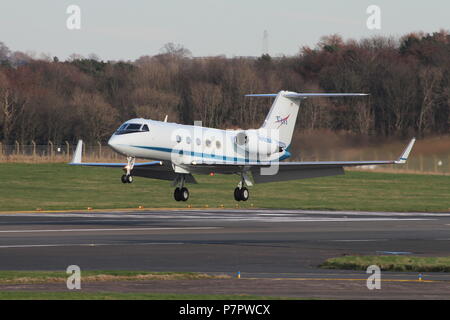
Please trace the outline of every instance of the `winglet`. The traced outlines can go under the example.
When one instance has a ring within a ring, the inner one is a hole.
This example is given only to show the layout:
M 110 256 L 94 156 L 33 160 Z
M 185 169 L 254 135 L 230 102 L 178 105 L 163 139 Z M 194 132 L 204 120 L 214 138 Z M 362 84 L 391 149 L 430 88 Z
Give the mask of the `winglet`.
M 409 143 L 407 147 L 405 149 L 401 155 L 395 162 L 395 164 L 402 164 L 406 163 L 406 162 L 411 151 L 413 147 L 416 140 L 414 137 Z
M 78 164 L 82 162 L 82 155 L 83 141 L 80 139 L 78 142 L 77 146 L 75 150 L 71 164 Z

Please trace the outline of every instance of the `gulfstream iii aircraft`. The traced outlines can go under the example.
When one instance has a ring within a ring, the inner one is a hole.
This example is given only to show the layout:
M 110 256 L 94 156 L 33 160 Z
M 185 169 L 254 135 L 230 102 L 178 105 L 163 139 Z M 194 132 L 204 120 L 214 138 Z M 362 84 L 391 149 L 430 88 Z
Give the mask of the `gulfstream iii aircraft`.
M 248 97 L 274 97 L 275 99 L 261 128 L 244 130 L 223 130 L 203 127 L 197 124 L 185 125 L 164 121 L 158 121 L 140 118 L 128 120 L 118 128 L 108 141 L 109 146 L 118 153 L 127 157 L 127 163 L 82 163 L 82 140 L 78 142 L 71 165 L 110 167 L 122 168 L 124 172 L 121 178 L 122 183 L 131 183 L 134 176 L 173 181 L 175 201 L 186 201 L 190 197 L 186 183 L 197 183 L 193 174 L 235 174 L 239 176 L 239 182 L 234 191 L 235 201 L 246 201 L 249 197 L 249 191 L 247 187 L 257 183 L 292 180 L 345 174 L 343 167 L 372 165 L 405 164 L 415 142 L 413 138 L 398 159 L 383 161 L 324 161 L 302 162 L 281 162 L 291 156 L 289 149 L 301 100 L 312 97 L 365 96 L 361 93 L 299 93 L 282 91 L 277 94 L 249 94 Z M 135 162 L 136 158 L 156 160 L 148 162 Z

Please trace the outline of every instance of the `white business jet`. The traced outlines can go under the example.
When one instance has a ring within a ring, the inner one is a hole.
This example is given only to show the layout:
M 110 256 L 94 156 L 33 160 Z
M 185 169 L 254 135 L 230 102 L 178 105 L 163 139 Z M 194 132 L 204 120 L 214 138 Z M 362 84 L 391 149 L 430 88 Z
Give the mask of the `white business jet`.
M 173 181 L 175 201 L 188 201 L 189 193 L 186 183 L 197 183 L 193 174 L 235 174 L 239 176 L 239 182 L 234 191 L 235 201 L 245 201 L 249 199 L 249 191 L 247 187 L 257 183 L 292 180 L 345 174 L 343 167 L 401 164 L 405 164 L 415 142 L 413 138 L 398 159 L 382 161 L 324 161 L 302 162 L 280 162 L 290 157 L 289 149 L 301 100 L 312 97 L 366 96 L 361 93 L 299 93 L 282 91 L 277 94 L 249 94 L 250 97 L 274 97 L 275 99 L 262 126 L 258 129 L 238 130 L 224 130 L 202 127 L 201 124 L 187 125 L 167 122 L 167 116 L 164 122 L 140 118 L 128 120 L 118 128 L 108 141 L 109 146 L 120 154 L 127 157 L 127 163 L 90 163 L 82 162 L 82 140 L 78 141 L 71 165 L 86 166 L 115 167 L 124 169 L 124 173 L 121 178 L 122 183 L 132 183 L 135 176 Z M 148 162 L 135 162 L 136 158 L 156 160 Z

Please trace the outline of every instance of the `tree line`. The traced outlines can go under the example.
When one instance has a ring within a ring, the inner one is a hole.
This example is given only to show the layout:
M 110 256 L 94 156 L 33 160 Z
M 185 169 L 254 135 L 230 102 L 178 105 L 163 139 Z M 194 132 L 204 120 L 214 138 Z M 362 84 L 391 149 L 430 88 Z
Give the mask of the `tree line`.
M 450 121 L 450 35 L 446 30 L 433 33 L 411 33 L 400 38 L 384 37 L 372 37 L 359 40 L 344 40 L 338 35 L 324 36 L 314 48 L 302 47 L 296 56 L 226 57 L 222 56 L 193 57 L 185 47 L 168 43 L 158 55 L 141 57 L 133 61 L 101 61 L 95 54 L 85 58 L 75 54 L 65 61 L 47 57 L 35 58 L 21 52 L 13 52 L 0 41 L 0 140 L 5 144 L 34 142 L 45 145 L 49 139 L 55 143 L 72 142 L 82 138 L 89 142 L 105 141 L 122 122 L 134 117 L 140 117 L 161 120 L 168 114 L 169 120 L 189 124 L 201 119 L 204 126 L 224 128 L 260 127 L 272 102 L 269 98 L 244 98 L 247 93 L 272 93 L 284 90 L 303 92 L 367 92 L 369 97 L 327 98 L 307 99 L 303 101 L 297 122 L 299 130 L 317 130 L 324 129 L 368 136 L 397 137 L 448 134 Z

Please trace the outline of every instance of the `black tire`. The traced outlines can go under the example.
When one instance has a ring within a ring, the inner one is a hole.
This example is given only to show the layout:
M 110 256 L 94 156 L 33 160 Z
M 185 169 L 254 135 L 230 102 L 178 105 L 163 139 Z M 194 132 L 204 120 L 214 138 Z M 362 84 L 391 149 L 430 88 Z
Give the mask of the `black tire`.
M 126 182 L 127 184 L 127 178 L 125 174 L 121 176 L 121 182 L 125 184 Z
M 180 197 L 182 201 L 187 201 L 189 198 L 189 192 L 187 188 L 183 187 L 180 192 Z
M 237 186 L 234 191 L 234 199 L 237 201 L 241 201 L 240 194 L 240 190 Z
M 174 191 L 174 198 L 176 201 L 180 201 L 181 199 L 181 192 L 180 188 L 177 187 Z
M 249 190 L 245 187 L 244 187 L 240 189 L 239 195 L 241 200 L 243 201 L 247 201 L 249 197 Z

